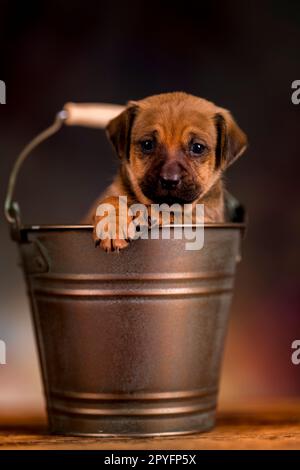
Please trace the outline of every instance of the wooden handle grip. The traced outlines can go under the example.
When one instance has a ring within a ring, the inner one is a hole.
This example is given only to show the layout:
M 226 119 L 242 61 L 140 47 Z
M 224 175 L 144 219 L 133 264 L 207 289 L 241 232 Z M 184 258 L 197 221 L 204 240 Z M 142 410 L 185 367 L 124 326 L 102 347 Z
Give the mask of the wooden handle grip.
M 64 107 L 64 109 L 67 113 L 67 117 L 65 122 L 67 125 L 74 126 L 76 125 L 81 126 L 99 128 L 105 128 L 109 121 L 121 113 L 125 108 L 124 106 L 112 104 L 92 103 L 67 103 Z

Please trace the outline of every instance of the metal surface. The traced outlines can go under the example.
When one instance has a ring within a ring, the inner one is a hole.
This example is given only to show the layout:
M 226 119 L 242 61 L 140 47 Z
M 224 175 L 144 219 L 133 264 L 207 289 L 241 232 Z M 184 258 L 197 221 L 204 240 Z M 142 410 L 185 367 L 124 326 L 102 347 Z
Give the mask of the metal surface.
M 214 425 L 220 368 L 236 265 L 238 259 L 242 225 L 229 224 L 206 227 L 204 248 L 198 252 L 185 250 L 185 240 L 136 240 L 120 254 L 107 254 L 93 246 L 90 226 L 51 226 L 23 228 L 20 248 L 31 302 L 46 396 L 50 430 L 56 433 L 100 436 L 115 435 L 154 435 L 192 433 L 207 430 Z

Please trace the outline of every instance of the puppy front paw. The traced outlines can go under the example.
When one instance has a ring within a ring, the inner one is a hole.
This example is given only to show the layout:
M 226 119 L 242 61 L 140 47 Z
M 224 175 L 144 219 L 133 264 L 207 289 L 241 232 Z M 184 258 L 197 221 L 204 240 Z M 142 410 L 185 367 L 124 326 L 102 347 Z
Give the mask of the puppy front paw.
M 98 246 L 107 252 L 118 252 L 127 247 L 130 241 L 128 230 L 129 225 L 133 219 L 128 213 L 127 206 L 120 208 L 119 203 L 119 197 L 109 197 L 102 202 L 98 207 L 94 220 L 93 238 L 96 247 Z M 100 206 L 102 210 L 98 210 Z
M 130 241 L 129 239 L 121 239 L 117 237 L 115 238 L 107 238 L 101 239 L 100 240 L 94 230 L 93 238 L 95 243 L 95 247 L 99 247 L 98 246 L 108 253 L 113 252 L 118 252 L 123 249 L 127 247 Z

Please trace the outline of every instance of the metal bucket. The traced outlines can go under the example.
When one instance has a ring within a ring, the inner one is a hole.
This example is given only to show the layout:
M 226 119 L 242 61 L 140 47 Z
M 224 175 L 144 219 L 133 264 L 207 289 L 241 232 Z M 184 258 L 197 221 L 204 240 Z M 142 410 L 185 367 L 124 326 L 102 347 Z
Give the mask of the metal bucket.
M 209 430 L 214 424 L 221 362 L 236 265 L 238 260 L 243 223 L 207 225 L 204 230 L 205 238 L 204 248 L 197 252 L 185 250 L 186 239 L 136 240 L 125 250 L 118 254 L 107 254 L 94 247 L 91 238 L 92 227 L 87 225 L 69 226 L 22 226 L 11 198 L 13 190 L 9 193 L 5 210 L 13 228 L 13 238 L 18 241 L 31 304 L 46 397 L 50 429 L 53 433 L 96 436 L 132 435 L 136 436 L 184 434 Z

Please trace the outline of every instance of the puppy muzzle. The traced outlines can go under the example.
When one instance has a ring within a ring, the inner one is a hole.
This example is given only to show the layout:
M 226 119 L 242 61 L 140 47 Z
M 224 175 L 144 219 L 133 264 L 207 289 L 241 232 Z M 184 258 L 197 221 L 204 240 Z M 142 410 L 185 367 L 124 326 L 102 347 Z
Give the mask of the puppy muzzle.
M 163 190 L 172 190 L 176 189 L 180 186 L 181 180 L 181 170 L 177 162 L 172 162 L 164 165 L 161 170 L 159 178 L 160 184 Z

